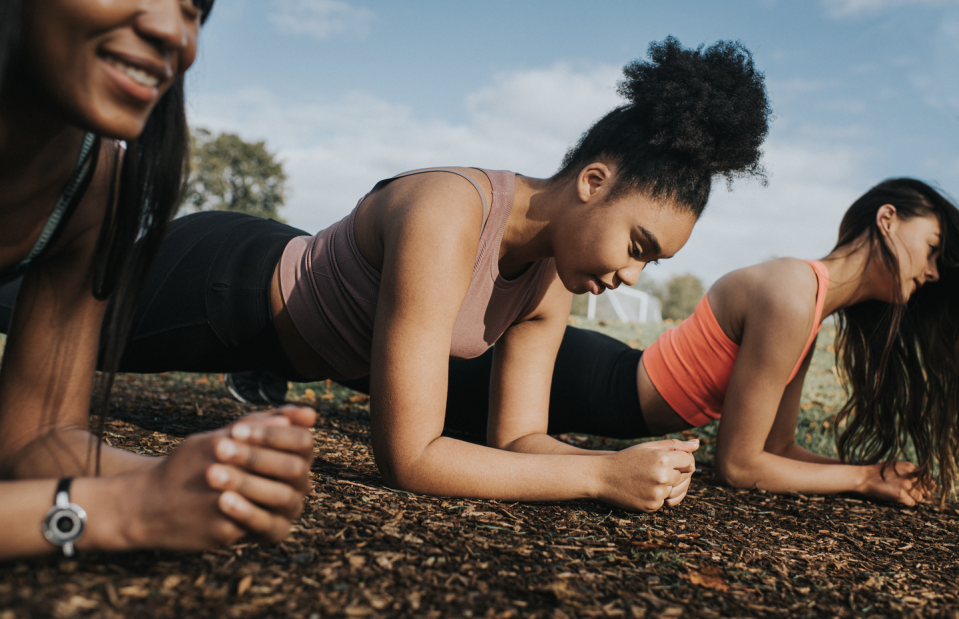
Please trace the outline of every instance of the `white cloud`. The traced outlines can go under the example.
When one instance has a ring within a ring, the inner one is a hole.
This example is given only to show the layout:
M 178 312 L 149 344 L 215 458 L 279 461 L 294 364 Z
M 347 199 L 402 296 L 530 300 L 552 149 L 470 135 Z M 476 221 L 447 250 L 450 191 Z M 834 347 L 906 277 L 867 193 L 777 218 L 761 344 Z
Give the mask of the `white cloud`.
M 362 38 L 368 34 L 370 23 L 375 15 L 368 9 L 354 6 L 338 0 L 273 0 L 276 10 L 268 16 L 279 32 L 293 34 L 307 34 L 321 40 L 325 40 L 335 35 L 344 35 Z
M 553 174 L 567 148 L 598 118 L 621 101 L 613 90 L 620 73 L 617 67 L 603 66 L 579 70 L 560 63 L 549 68 L 500 74 L 466 98 L 467 121 L 459 124 L 417 117 L 410 108 L 356 92 L 328 101 L 284 101 L 261 89 L 202 96 L 191 102 L 191 122 L 216 130 L 237 132 L 249 140 L 266 140 L 268 147 L 278 152 L 290 178 L 291 192 L 284 213 L 291 224 L 313 233 L 346 215 L 377 180 L 408 169 L 441 165 L 464 165 L 515 170 L 535 177 Z M 777 121 L 766 147 L 766 164 L 771 173 L 769 188 L 747 181 L 738 182 L 731 193 L 717 182 L 709 207 L 687 246 L 676 257 L 649 271 L 655 277 L 689 270 L 710 282 L 726 272 L 777 255 L 815 258 L 830 250 L 841 214 L 854 198 L 880 179 L 868 176 L 868 153 L 848 145 L 857 139 L 841 129 L 804 127 L 798 132 Z M 801 135 L 801 142 L 783 135 Z
M 828 16 L 832 18 L 841 18 L 858 17 L 877 14 L 892 9 L 908 6 L 940 6 L 959 5 L 959 0 L 821 0 L 821 4 L 825 9 Z
M 461 124 L 416 117 L 410 109 L 361 93 L 350 93 L 334 101 L 282 101 L 262 88 L 215 95 L 201 95 L 191 102 L 191 122 L 214 130 L 236 132 L 248 139 L 265 140 L 269 148 L 278 152 L 289 175 L 291 190 L 284 216 L 293 224 L 313 232 L 341 218 L 376 181 L 408 169 L 441 165 L 460 165 L 516 170 L 534 176 L 549 176 L 557 169 L 566 150 L 599 117 L 622 101 L 613 91 L 620 69 L 606 65 L 576 72 L 562 63 L 551 68 L 500 75 L 467 97 L 468 122 Z

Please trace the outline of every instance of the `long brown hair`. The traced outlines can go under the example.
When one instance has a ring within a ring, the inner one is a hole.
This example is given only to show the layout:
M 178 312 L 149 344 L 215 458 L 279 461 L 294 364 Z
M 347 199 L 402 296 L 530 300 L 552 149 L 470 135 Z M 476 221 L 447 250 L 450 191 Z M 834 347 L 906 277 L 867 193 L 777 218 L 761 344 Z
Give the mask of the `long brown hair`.
M 948 199 L 924 182 L 907 178 L 889 179 L 870 189 L 851 206 L 842 220 L 836 249 L 848 247 L 864 238 L 871 250 L 866 264 L 877 258 L 894 279 L 897 302 L 865 301 L 839 311 L 835 354 L 850 397 L 837 416 L 837 427 L 847 424 L 837 441 L 840 457 L 845 461 L 858 461 L 864 464 L 884 463 L 883 474 L 887 466 L 905 457 L 910 447 L 918 460 L 914 476 L 929 489 L 935 479 L 943 502 L 955 492 L 959 452 L 959 209 Z M 939 280 L 922 286 L 906 304 L 903 300 L 897 256 L 882 237 L 876 223 L 877 210 L 886 203 L 894 206 L 900 218 L 935 215 L 940 224 Z

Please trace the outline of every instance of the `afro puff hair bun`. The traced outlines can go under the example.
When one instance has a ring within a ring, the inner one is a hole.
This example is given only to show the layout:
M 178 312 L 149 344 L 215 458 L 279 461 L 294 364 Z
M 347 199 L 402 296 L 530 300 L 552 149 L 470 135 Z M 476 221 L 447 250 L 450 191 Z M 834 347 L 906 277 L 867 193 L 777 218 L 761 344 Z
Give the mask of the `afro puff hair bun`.
M 767 134 L 771 113 L 762 72 L 755 69 L 750 51 L 741 42 L 721 41 L 709 47 L 685 48 L 672 36 L 649 45 L 648 60 L 635 60 L 624 67 L 624 78 L 616 91 L 628 101 L 597 121 L 567 154 L 556 177 L 567 177 L 592 162 L 607 160 L 618 164 L 618 176 L 612 195 L 631 190 L 644 190 L 653 197 L 664 197 L 699 215 L 706 206 L 713 176 L 723 176 L 729 184 L 737 177 L 756 176 L 765 184 L 766 176 L 760 161 L 762 155 L 761 146 Z

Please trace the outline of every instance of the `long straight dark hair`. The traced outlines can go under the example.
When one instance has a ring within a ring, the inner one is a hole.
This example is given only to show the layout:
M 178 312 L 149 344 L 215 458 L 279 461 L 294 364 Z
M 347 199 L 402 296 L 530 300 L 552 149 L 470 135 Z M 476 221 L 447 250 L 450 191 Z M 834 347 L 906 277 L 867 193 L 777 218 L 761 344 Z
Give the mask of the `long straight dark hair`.
M 94 257 L 93 295 L 100 300 L 110 299 L 102 327 L 99 365 L 101 370 L 91 409 L 97 413 L 101 437 L 106 417 L 109 396 L 132 322 L 138 298 L 164 235 L 167 224 L 180 204 L 189 170 L 189 139 L 184 107 L 184 90 L 181 76 L 157 103 L 138 138 L 127 142 L 126 152 L 120 165 L 118 152 L 115 165 L 119 165 L 119 183 L 112 186 L 108 210 L 102 222 Z M 20 36 L 22 8 L 24 0 L 0 0 L 0 91 L 5 83 L 7 69 L 16 59 Z M 206 21 L 215 0 L 193 0 L 193 4 L 201 11 L 201 23 Z M 96 469 L 99 474 L 99 441 L 96 448 Z
M 910 446 L 918 459 L 915 477 L 929 489 L 936 480 L 942 503 L 955 492 L 959 447 L 959 211 L 952 202 L 930 186 L 915 179 L 899 178 L 887 180 L 869 190 L 848 209 L 841 223 L 836 249 L 852 246 L 863 238 L 872 250 L 867 262 L 878 258 L 893 280 L 898 302 L 865 301 L 839 311 L 835 354 L 850 397 L 838 414 L 836 427 L 847 424 L 837 441 L 841 459 L 889 465 L 904 458 Z M 940 221 L 939 281 L 925 284 L 904 304 L 897 257 L 880 233 L 876 222 L 877 210 L 885 204 L 893 205 L 901 219 L 933 215 Z

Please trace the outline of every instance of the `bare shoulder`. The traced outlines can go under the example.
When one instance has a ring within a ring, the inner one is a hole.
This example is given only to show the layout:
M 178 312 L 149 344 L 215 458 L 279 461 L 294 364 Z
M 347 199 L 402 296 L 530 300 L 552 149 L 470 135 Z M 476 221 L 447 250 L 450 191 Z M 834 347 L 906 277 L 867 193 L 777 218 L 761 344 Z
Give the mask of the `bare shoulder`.
M 814 271 L 805 261 L 793 258 L 781 258 L 734 271 L 724 276 L 713 285 L 709 292 L 710 306 L 723 329 L 735 342 L 740 342 L 746 325 L 756 328 L 767 328 L 783 334 L 808 332 L 815 315 L 815 303 L 817 288 L 817 279 Z
M 489 179 L 481 171 L 470 168 L 448 168 L 467 176 L 480 186 L 484 195 L 480 195 L 475 185 L 461 175 L 443 171 L 424 172 L 396 179 L 370 195 L 364 205 L 368 202 L 371 209 L 381 211 L 393 224 L 399 224 L 401 219 L 416 213 L 424 213 L 451 222 L 468 222 L 478 229 L 483 217 L 483 200 L 491 201 L 492 189 Z
M 472 183 L 461 175 L 439 171 L 430 171 L 396 179 L 370 194 L 358 208 L 354 224 L 354 234 L 360 252 L 370 265 L 381 271 L 390 247 L 396 248 L 411 242 L 429 244 L 440 258 L 451 251 L 476 256 L 483 220 L 483 198 Z M 472 178 L 484 191 L 487 202 L 491 201 L 492 188 L 488 179 L 481 171 L 470 168 L 452 168 Z

